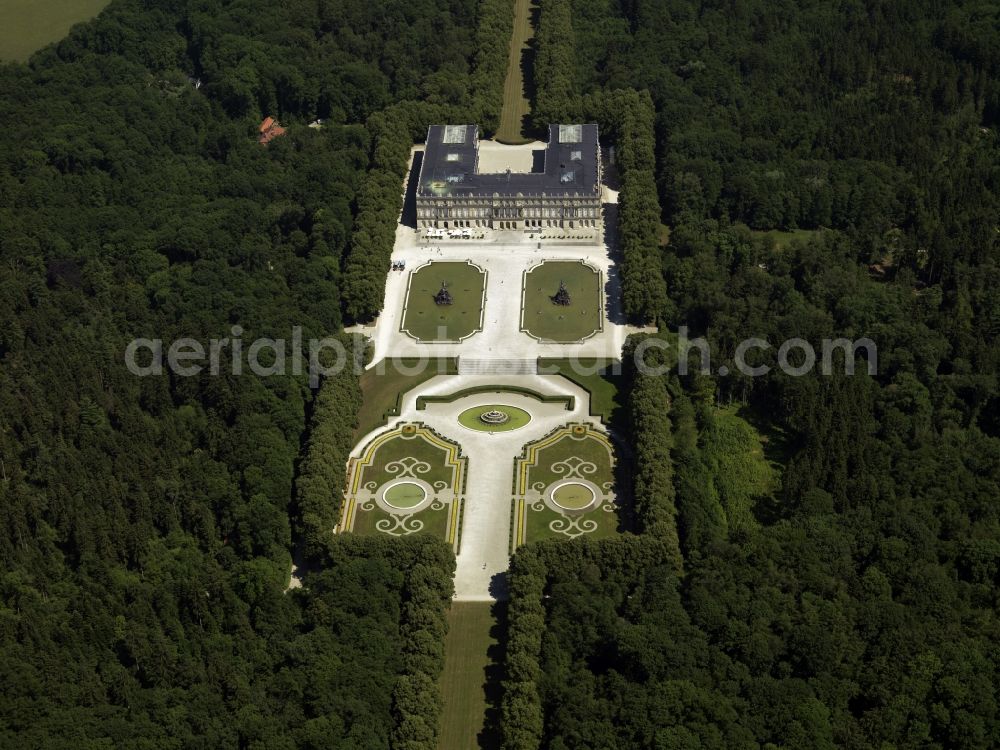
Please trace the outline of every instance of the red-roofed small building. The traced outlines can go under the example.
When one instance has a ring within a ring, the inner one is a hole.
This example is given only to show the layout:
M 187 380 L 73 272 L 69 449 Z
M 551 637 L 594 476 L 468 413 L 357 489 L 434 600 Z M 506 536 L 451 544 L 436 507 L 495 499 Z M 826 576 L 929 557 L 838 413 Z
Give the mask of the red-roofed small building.
M 269 116 L 264 119 L 259 127 L 258 143 L 265 145 L 275 138 L 285 134 L 286 130 L 272 117 Z

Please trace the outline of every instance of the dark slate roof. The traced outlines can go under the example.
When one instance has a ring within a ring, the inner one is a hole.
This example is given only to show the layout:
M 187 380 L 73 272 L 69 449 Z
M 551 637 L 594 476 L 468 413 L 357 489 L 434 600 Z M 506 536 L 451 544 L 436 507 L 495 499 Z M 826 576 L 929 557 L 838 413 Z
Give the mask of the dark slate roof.
M 478 173 L 478 125 L 432 125 L 429 129 L 418 184 L 418 196 L 453 195 L 467 197 L 478 195 L 539 195 L 566 196 L 576 194 L 592 194 L 599 191 L 598 176 L 598 129 L 596 124 L 568 125 L 550 125 L 544 160 L 544 172 L 484 174 Z

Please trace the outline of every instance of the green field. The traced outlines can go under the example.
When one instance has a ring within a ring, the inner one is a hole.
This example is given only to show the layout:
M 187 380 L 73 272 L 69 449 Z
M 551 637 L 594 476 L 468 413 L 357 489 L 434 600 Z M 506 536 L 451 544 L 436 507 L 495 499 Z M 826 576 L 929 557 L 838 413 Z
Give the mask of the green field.
M 495 703 L 495 691 L 499 684 L 497 660 L 499 647 L 495 631 L 497 627 L 493 612 L 494 602 L 453 602 L 448 617 L 449 628 L 445 641 L 445 663 L 440 682 L 443 701 L 443 708 L 438 745 L 439 750 L 491 750 L 499 747 L 499 740 L 491 721 L 488 726 L 486 716 L 489 706 Z
M 514 0 L 514 22 L 509 57 L 507 74 L 504 86 L 504 96 L 499 128 L 494 138 L 500 142 L 510 144 L 526 143 L 533 139 L 525 135 L 527 117 L 530 111 L 530 104 L 527 94 L 524 73 L 530 56 L 533 52 L 529 45 L 534 33 L 530 18 L 531 0 Z
M 74 24 L 87 20 L 95 16 L 108 4 L 108 0 L 0 0 L 0 61 L 22 61 L 27 59 L 32 53 L 50 43 L 63 39 Z
M 527 272 L 524 278 L 521 329 L 541 340 L 562 343 L 572 343 L 587 338 L 602 329 L 603 315 L 601 273 L 579 261 L 546 261 Z M 567 306 L 556 305 L 552 300 L 559 288 L 561 282 L 565 284 L 572 302 Z
M 502 432 L 515 430 L 528 424 L 531 418 L 528 412 L 520 408 L 501 404 L 487 404 L 464 410 L 458 417 L 460 424 L 467 428 L 487 432 Z M 499 424 L 489 424 L 482 421 L 479 416 L 485 411 L 498 410 L 507 414 L 509 418 L 507 422 Z
M 669 245 L 670 235 L 671 230 L 669 226 L 661 223 L 658 227 L 657 232 L 657 238 L 658 244 L 662 247 Z
M 486 280 L 486 273 L 469 262 L 432 262 L 411 272 L 401 330 L 421 342 L 446 341 L 457 342 L 481 330 L 484 291 Z M 437 305 L 434 297 L 445 283 L 453 301 L 451 305 Z

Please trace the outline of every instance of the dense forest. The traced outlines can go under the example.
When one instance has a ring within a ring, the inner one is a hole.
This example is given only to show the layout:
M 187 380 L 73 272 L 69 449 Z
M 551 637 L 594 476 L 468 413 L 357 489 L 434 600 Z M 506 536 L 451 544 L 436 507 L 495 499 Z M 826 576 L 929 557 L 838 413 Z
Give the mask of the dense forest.
M 994 286 L 1000 260 L 999 46 L 995 3 L 606 2 L 543 0 L 538 35 L 557 47 L 539 56 L 536 77 L 565 83 L 538 89 L 540 110 L 571 117 L 613 87 L 647 89 L 655 107 L 656 182 L 670 241 L 659 252 L 668 295 L 657 315 L 672 353 L 679 325 L 710 342 L 713 370 L 724 363 L 730 375 L 706 377 L 693 356 L 688 376 L 632 374 L 631 427 L 640 469 L 634 494 L 641 535 L 624 541 L 539 546 L 517 553 L 512 570 L 504 732 L 506 747 L 878 747 L 987 748 L 1000 736 L 997 588 L 1000 583 L 1000 298 Z M 871 338 L 879 347 L 875 374 L 860 359 L 855 374 L 786 376 L 775 369 L 777 344 L 788 339 Z M 765 377 L 746 377 L 733 366 L 736 345 L 752 335 L 773 343 L 750 363 L 773 367 Z
M 658 748 L 855 747 L 991 747 L 995 737 L 995 640 L 985 634 L 935 646 L 917 621 L 922 616 L 940 618 L 939 630 L 957 634 L 969 626 L 959 616 L 945 614 L 951 602 L 929 602 L 918 616 L 906 600 L 915 590 L 895 594 L 889 578 L 874 566 L 847 586 L 840 581 L 855 541 L 835 522 L 825 529 L 815 521 L 807 528 L 788 526 L 771 539 L 744 542 L 742 550 L 723 551 L 712 570 L 697 568 L 678 581 L 666 546 L 642 538 L 610 542 L 542 543 L 518 553 L 511 574 L 512 603 L 504 727 L 507 748 L 641 747 Z M 768 558 L 772 566 L 762 571 L 756 560 Z
M 548 543 L 523 549 L 513 560 L 504 700 L 505 747 L 851 747 L 987 748 L 999 737 L 1000 292 L 995 284 L 1000 264 L 1000 5 L 987 1 L 541 0 L 532 104 L 536 122 L 594 120 L 616 152 L 625 307 L 635 320 L 657 320 L 671 344 L 680 324 L 708 340 L 728 376 L 628 374 L 638 534 L 611 541 Z M 0 66 L 0 228 L 0 745 L 22 747 L 434 748 L 442 637 L 454 559 L 439 542 L 329 538 L 360 391 L 350 370 L 312 389 L 306 373 L 261 377 L 192 377 L 134 378 L 121 357 L 131 338 L 290 336 L 323 337 L 378 313 L 410 147 L 434 120 L 497 122 L 512 9 L 502 0 L 432 2 L 115 0 L 103 14 L 23 64 Z M 871 337 L 878 345 L 878 372 L 851 376 L 743 377 L 732 364 L 736 343 L 753 334 L 771 340 Z M 275 116 L 289 131 L 263 147 L 255 137 L 262 117 Z M 307 563 L 302 588 L 286 590 L 295 541 Z M 773 477 L 757 455 L 765 438 Z
M 217 376 L 134 378 L 122 356 L 132 338 L 289 338 L 297 325 L 305 340 L 337 334 L 343 326 L 344 271 L 359 199 L 377 140 L 369 120 L 386 105 L 408 99 L 469 108 L 473 71 L 485 98 L 495 95 L 497 66 L 467 32 L 495 21 L 474 2 L 145 2 L 122 0 L 25 64 L 0 67 L 0 104 L 7 125 L 0 149 L 0 620 L 0 745 L 12 747 L 434 747 L 437 722 L 436 679 L 454 559 L 444 545 L 426 540 L 397 545 L 332 538 L 338 475 L 323 472 L 344 462 L 359 400 L 354 372 L 327 383 L 317 403 L 305 371 L 262 378 L 232 376 L 229 347 Z M 295 539 L 310 563 L 302 587 L 285 593 Z M 289 130 L 266 146 L 257 143 L 257 125 L 270 114 Z

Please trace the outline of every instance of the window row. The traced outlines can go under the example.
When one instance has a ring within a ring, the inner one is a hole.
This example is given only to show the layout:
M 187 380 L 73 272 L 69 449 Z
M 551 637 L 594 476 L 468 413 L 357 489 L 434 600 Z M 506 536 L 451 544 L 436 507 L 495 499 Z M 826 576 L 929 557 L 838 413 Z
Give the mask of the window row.
M 601 209 L 597 207 L 550 207 L 528 206 L 523 208 L 511 207 L 484 208 L 466 207 L 451 207 L 417 208 L 417 217 L 422 219 L 441 218 L 498 218 L 502 219 L 533 218 L 599 218 L 601 214 Z

